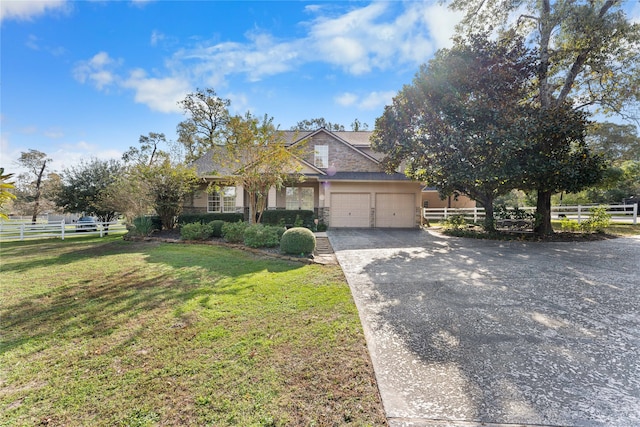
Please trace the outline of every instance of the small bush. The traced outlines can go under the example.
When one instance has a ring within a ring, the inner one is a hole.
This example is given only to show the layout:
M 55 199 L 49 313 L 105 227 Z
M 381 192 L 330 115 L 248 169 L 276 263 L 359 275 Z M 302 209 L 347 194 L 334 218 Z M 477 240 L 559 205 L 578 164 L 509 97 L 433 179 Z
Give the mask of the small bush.
M 328 227 L 324 222 L 319 222 L 317 225 L 317 231 L 322 232 L 327 231 Z
M 590 208 L 590 217 L 579 225 L 581 229 L 586 232 L 591 232 L 604 233 L 606 228 L 610 225 L 611 217 L 606 211 L 606 207 L 602 206 Z
M 211 222 L 210 223 L 210 224 L 212 228 L 212 236 L 215 237 L 219 238 L 223 236 L 222 228 L 225 223 L 225 221 L 221 220 L 215 220 Z
M 467 227 L 467 222 L 463 215 L 453 215 L 442 221 L 442 225 L 445 229 L 450 230 L 459 230 L 463 229 Z
M 208 239 L 212 237 L 212 227 L 210 224 L 194 223 L 184 224 L 180 230 L 181 238 L 185 240 L 204 240 Z
M 286 230 L 281 238 L 280 245 L 281 252 L 286 254 L 301 255 L 309 255 L 315 250 L 316 242 L 315 235 L 309 229 L 301 227 L 296 227 Z
M 560 220 L 561 229 L 565 231 L 576 232 L 580 230 L 582 225 L 575 220 L 574 220 L 564 217 Z
M 255 248 L 266 247 L 274 247 L 278 246 L 280 242 L 280 238 L 285 230 L 281 227 L 258 224 L 254 224 L 247 227 L 244 231 L 244 245 Z
M 222 227 L 222 235 L 225 241 L 232 243 L 244 243 L 244 233 L 245 229 L 249 226 L 247 222 L 241 221 L 232 223 L 226 222 Z
M 133 220 L 133 226 L 132 233 L 137 235 L 144 236 L 149 236 L 153 231 L 157 229 L 151 217 L 144 216 L 142 217 L 138 217 Z

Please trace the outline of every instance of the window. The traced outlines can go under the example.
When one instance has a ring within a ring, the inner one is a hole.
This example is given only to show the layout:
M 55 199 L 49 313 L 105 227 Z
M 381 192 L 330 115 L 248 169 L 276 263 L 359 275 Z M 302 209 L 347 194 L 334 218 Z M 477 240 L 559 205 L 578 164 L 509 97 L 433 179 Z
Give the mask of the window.
M 223 187 L 220 192 L 216 191 L 208 195 L 208 206 L 207 211 L 211 213 L 220 212 L 235 212 L 236 208 L 236 187 Z
M 329 163 L 328 154 L 328 145 L 315 145 L 315 158 L 314 165 L 319 168 L 327 168 Z
M 303 209 L 304 210 L 314 210 L 314 189 L 309 187 L 286 187 L 286 209 L 293 210 Z

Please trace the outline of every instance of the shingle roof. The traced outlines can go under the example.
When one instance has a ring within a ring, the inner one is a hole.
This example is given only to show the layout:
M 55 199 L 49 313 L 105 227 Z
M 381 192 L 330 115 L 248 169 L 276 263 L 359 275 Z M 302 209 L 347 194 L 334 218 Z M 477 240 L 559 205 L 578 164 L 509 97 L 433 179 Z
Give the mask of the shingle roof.
M 305 175 L 308 177 L 315 177 L 323 181 L 335 181 L 339 180 L 362 181 L 412 181 L 403 174 L 399 173 L 388 174 L 384 172 L 337 172 L 332 175 Z
M 203 156 L 191 163 L 196 169 L 198 176 L 225 176 L 233 174 L 234 170 L 220 166 L 218 162 L 213 163 L 216 157 L 225 155 L 223 146 L 217 146 L 206 152 Z M 369 131 L 360 131 L 356 132 L 350 131 L 345 131 L 341 132 L 330 132 L 335 136 L 352 146 L 361 148 L 370 146 L 369 138 L 373 132 Z M 286 142 L 286 146 L 297 142 L 318 131 L 281 131 Z M 393 180 L 392 175 L 382 174 L 388 176 L 381 180 Z M 363 174 L 358 172 L 342 172 L 339 174 L 358 174 Z M 349 178 L 344 175 L 346 178 L 333 178 L 336 179 L 368 179 L 366 178 Z M 361 154 L 371 157 L 376 160 L 371 154 L 365 153 Z M 379 179 L 377 178 L 368 178 L 371 179 Z M 402 174 L 397 174 L 403 176 Z
M 369 138 L 373 132 L 369 131 L 331 131 L 332 134 L 350 144 L 354 146 L 370 146 Z M 288 145 L 303 139 L 309 135 L 317 131 L 281 131 L 283 134 Z

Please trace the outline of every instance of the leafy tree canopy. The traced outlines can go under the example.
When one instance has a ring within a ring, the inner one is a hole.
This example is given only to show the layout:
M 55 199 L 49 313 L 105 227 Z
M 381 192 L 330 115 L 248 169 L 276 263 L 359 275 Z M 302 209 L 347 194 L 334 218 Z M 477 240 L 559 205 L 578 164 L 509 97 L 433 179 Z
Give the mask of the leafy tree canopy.
M 617 115 L 638 121 L 638 109 L 640 94 L 640 42 L 640 24 L 631 22 L 624 13 L 621 0 L 520 0 L 452 0 L 451 7 L 455 10 L 465 11 L 465 16 L 458 29 L 461 33 L 472 32 L 487 28 L 493 28 L 499 31 L 515 30 L 524 35 L 535 49 L 539 64 L 533 93 L 541 108 L 559 111 L 564 105 L 571 104 L 572 108 Z M 542 235 L 553 233 L 551 222 L 551 193 L 543 187 L 547 186 L 549 179 L 545 179 L 538 190 L 537 211 L 540 220 L 535 230 Z M 561 145 L 567 141 L 560 138 L 557 143 Z
M 118 160 L 101 160 L 93 158 L 89 161 L 83 161 L 79 164 L 64 170 L 61 175 L 62 182 L 55 198 L 56 202 L 65 212 L 80 213 L 97 216 L 100 221 L 113 221 L 117 216 L 117 212 L 109 207 L 104 207 L 101 202 L 102 192 L 114 182 L 123 171 L 123 165 Z
M 226 126 L 229 120 L 228 108 L 231 100 L 219 98 L 214 89 L 199 89 L 195 92 L 187 95 L 179 104 L 187 118 L 177 125 L 178 142 L 184 147 L 186 152 L 185 157 L 186 162 L 191 162 L 199 158 L 207 151 L 216 145 L 223 142 L 220 138 L 222 129 Z
M 264 210 L 268 192 L 271 187 L 280 188 L 287 182 L 299 178 L 295 157 L 304 144 L 302 142 L 295 147 L 287 147 L 286 142 L 283 135 L 273 123 L 273 119 L 265 115 L 261 120 L 247 112 L 244 116 L 233 116 L 228 123 L 225 134 L 226 145 L 220 149 L 215 160 L 223 169 L 234 172 L 227 179 L 232 183 L 243 186 L 248 195 L 250 211 L 250 222 L 260 222 L 261 215 Z
M 383 116 L 377 119 L 371 145 L 375 150 L 386 153 L 385 166 L 388 171 L 393 171 L 404 162 L 406 175 L 439 189 L 443 197 L 455 193 L 463 193 L 482 203 L 487 211 L 486 228 L 493 229 L 492 207 L 494 198 L 520 185 L 523 178 L 521 155 L 528 144 L 522 132 L 522 122 L 530 115 L 530 108 L 522 102 L 529 90 L 529 82 L 537 67 L 520 38 L 505 37 L 493 42 L 485 35 L 472 35 L 467 39 L 459 38 L 452 49 L 439 51 L 429 65 L 423 65 L 411 85 L 406 85 L 394 99 L 392 105 L 386 107 Z

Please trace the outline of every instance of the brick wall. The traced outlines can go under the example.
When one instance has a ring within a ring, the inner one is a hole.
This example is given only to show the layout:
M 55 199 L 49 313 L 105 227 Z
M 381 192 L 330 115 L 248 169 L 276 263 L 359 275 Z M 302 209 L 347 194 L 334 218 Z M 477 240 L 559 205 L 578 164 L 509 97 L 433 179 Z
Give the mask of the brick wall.
M 315 145 L 326 145 L 329 147 L 328 164 L 335 166 L 337 172 L 382 172 L 383 170 L 380 166 L 373 161 L 367 158 L 352 148 L 329 135 L 324 133 L 319 133 L 307 142 L 306 149 L 308 154 L 305 156 L 305 160 L 311 164 L 314 164 L 315 158 L 315 154 L 314 149 Z

